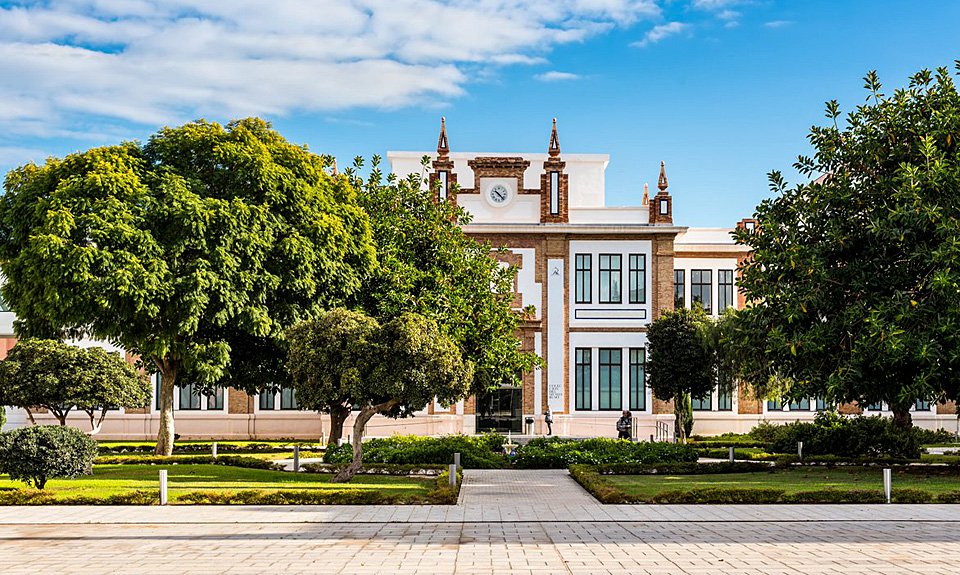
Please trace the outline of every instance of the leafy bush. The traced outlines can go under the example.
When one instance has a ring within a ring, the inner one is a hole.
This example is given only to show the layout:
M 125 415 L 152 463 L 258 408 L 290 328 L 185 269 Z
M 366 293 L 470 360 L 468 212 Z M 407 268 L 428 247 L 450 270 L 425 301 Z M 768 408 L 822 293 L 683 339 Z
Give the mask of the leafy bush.
M 921 445 L 934 444 L 949 444 L 957 441 L 957 435 L 942 428 L 935 430 L 916 428 L 917 439 Z
M 224 455 L 217 457 L 199 455 L 187 456 L 153 456 L 136 455 L 132 456 L 98 456 L 95 461 L 99 464 L 154 464 L 159 465 L 182 464 L 213 464 L 253 469 L 274 470 L 284 470 L 283 465 L 267 460 L 251 457 L 232 455 Z
M 159 496 L 157 491 L 148 491 L 140 490 L 101 497 L 95 497 L 79 495 L 59 497 L 50 492 L 25 489 L 0 491 L 0 505 L 150 505 L 159 503 Z
M 63 426 L 29 426 L 0 434 L 0 472 L 8 473 L 11 479 L 22 481 L 39 489 L 43 489 L 49 478 L 72 478 L 92 472 L 92 465 L 97 453 L 97 443 L 77 428 Z
M 515 467 L 528 469 L 545 468 L 563 468 L 576 464 L 645 464 L 695 462 L 698 457 L 695 449 L 687 445 L 647 442 L 634 442 L 604 438 L 581 440 L 574 440 L 552 437 L 534 439 L 519 448 L 514 463 Z
M 740 449 L 735 449 L 735 459 L 741 460 L 760 461 L 772 461 L 778 459 L 779 455 L 760 450 L 755 450 L 752 448 L 742 448 Z M 703 448 L 698 444 L 694 446 L 698 451 L 699 457 L 718 459 L 728 459 L 729 455 L 729 448 Z
M 438 476 L 449 468 L 445 465 L 415 465 L 409 464 L 405 465 L 393 464 L 377 464 L 373 465 L 364 465 L 356 474 L 385 475 L 404 476 L 415 475 Z M 345 464 L 308 463 L 301 465 L 301 469 L 305 472 L 326 474 L 337 473 Z
M 782 489 L 766 488 L 700 488 L 687 490 L 674 490 L 658 493 L 649 498 L 649 502 L 664 504 L 756 504 L 779 503 L 783 498 L 786 492 Z
M 504 442 L 504 437 L 496 434 L 486 434 L 478 436 L 452 435 L 442 437 L 398 436 L 366 440 L 363 447 L 363 460 L 365 464 L 390 464 L 411 465 L 452 464 L 454 453 L 461 453 L 461 466 L 470 469 L 484 469 L 501 468 L 507 466 L 507 461 L 500 451 Z M 352 462 L 353 458 L 352 446 L 345 444 L 325 452 L 324 463 L 343 464 Z
M 288 444 L 274 443 L 224 443 L 218 442 L 218 454 L 231 453 L 284 453 L 292 451 L 294 445 L 300 445 L 302 455 L 306 450 L 313 451 L 322 451 L 325 446 L 314 443 L 292 441 Z M 142 454 L 153 455 L 155 448 L 155 444 L 129 443 L 113 443 L 109 444 L 100 444 L 99 451 L 102 455 L 117 454 Z M 186 443 L 175 444 L 173 454 L 207 454 L 211 453 L 213 441 L 208 442 Z
M 939 494 L 936 498 L 936 502 L 941 503 L 947 503 L 956 504 L 960 503 L 960 491 L 955 490 Z
M 646 464 L 608 464 L 596 466 L 597 472 L 602 475 L 686 475 L 746 473 L 770 471 L 775 469 L 768 464 L 747 462 L 728 462 L 708 463 L 684 462 L 682 463 L 670 463 L 650 465 Z
M 798 442 L 802 441 L 804 455 L 834 455 L 844 457 L 873 457 L 886 456 L 913 459 L 919 458 L 921 441 L 924 431 L 914 427 L 911 432 L 906 432 L 895 425 L 892 419 L 878 416 L 867 417 L 863 416 L 848 417 L 832 412 L 823 412 L 816 415 L 814 422 L 796 422 L 783 425 L 760 424 L 750 432 L 755 438 L 770 442 L 770 451 L 778 453 L 796 453 Z

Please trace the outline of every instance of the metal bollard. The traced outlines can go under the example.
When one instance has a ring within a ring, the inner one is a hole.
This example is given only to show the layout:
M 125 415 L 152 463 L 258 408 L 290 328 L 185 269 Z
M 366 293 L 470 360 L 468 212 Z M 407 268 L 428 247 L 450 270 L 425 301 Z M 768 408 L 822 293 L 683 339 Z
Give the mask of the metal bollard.
M 159 470 L 159 481 L 160 485 L 159 489 L 160 505 L 167 505 L 167 470 Z
M 801 461 L 803 460 L 803 443 L 802 441 L 798 441 L 798 456 Z
M 892 503 L 892 470 L 888 468 L 883 469 L 883 473 L 884 491 L 887 503 Z
M 294 446 L 293 463 L 293 468 L 294 472 L 299 472 L 300 464 L 300 448 L 299 444 Z
M 449 484 L 451 488 L 455 488 L 457 480 L 457 468 L 455 464 L 450 464 L 449 469 Z
M 218 453 L 218 447 L 217 442 L 213 442 L 211 448 L 212 457 L 217 459 Z
M 654 441 L 654 434 L 650 434 L 650 442 L 653 443 Z
M 735 461 L 735 448 L 731 445 L 729 448 L 729 462 L 732 462 L 731 463 Z
M 454 465 L 456 469 L 460 469 L 461 465 L 461 455 L 459 452 L 455 452 L 457 453 L 454 453 Z

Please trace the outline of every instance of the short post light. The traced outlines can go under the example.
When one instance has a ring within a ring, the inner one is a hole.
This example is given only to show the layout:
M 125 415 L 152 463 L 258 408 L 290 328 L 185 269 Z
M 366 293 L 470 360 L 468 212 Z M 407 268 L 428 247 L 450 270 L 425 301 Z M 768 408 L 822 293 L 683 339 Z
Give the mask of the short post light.
M 798 441 L 798 456 L 801 462 L 803 459 L 803 443 L 802 441 Z
M 454 455 L 454 465 L 456 470 L 459 470 L 461 466 L 461 455 L 459 452 L 455 452 Z
M 886 467 L 883 471 L 884 492 L 886 499 L 887 503 L 892 503 L 892 469 Z
M 293 472 L 299 472 L 300 468 L 300 448 L 299 444 L 294 446 L 293 461 Z
M 456 464 L 449 464 L 449 484 L 451 488 L 455 488 L 457 480 L 457 468 Z
M 168 498 L 167 495 L 167 489 L 168 485 L 167 478 L 167 470 L 159 470 L 159 491 L 160 505 L 167 505 Z
M 730 446 L 729 449 L 729 462 L 733 463 L 735 460 L 735 450 L 734 446 Z
M 213 442 L 211 446 L 211 455 L 215 460 L 218 456 L 218 447 L 217 442 Z

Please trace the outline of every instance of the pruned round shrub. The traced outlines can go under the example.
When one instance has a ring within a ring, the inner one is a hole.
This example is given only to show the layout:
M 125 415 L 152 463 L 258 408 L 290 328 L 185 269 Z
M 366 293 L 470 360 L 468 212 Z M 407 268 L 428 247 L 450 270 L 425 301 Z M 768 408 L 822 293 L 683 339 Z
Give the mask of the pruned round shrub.
M 92 465 L 97 453 L 97 443 L 77 428 L 63 426 L 31 426 L 16 429 L 10 432 L 0 433 L 0 472 L 9 474 L 11 479 L 21 481 L 42 490 L 49 478 L 72 478 L 92 472 Z
M 506 467 L 507 461 L 500 451 L 505 440 L 503 436 L 492 434 L 486 434 L 478 436 L 450 435 L 441 437 L 397 436 L 386 438 L 376 438 L 365 441 L 363 445 L 363 464 L 388 464 L 411 465 L 448 464 L 453 462 L 454 453 L 461 453 L 461 466 L 470 469 L 491 469 Z M 323 458 L 326 463 L 339 464 L 348 463 L 353 460 L 353 451 L 351 445 L 346 444 L 327 450 Z
M 608 464 L 649 464 L 695 462 L 698 458 L 696 450 L 690 446 L 677 444 L 652 442 L 634 442 L 604 438 L 578 440 L 552 437 L 533 439 L 518 449 L 514 464 L 518 468 L 532 469 L 553 468 L 563 468 L 577 464 L 599 465 Z

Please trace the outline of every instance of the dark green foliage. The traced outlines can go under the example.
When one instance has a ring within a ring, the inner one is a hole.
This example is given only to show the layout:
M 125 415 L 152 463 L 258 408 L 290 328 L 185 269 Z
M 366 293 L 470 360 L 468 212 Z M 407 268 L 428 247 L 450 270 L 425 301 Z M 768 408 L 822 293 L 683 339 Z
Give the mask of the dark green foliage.
M 272 443 L 256 443 L 256 442 L 237 444 L 218 442 L 218 453 L 286 453 L 292 451 L 294 445 L 300 445 L 301 453 L 308 451 L 323 451 L 323 446 L 316 443 L 292 441 L 288 444 Z M 136 443 L 124 444 L 111 444 L 99 443 L 98 450 L 101 455 L 120 454 L 145 454 L 154 452 L 154 447 L 150 445 L 144 445 Z M 210 454 L 212 449 L 212 442 L 184 442 L 176 444 L 173 451 L 174 455 L 181 454 Z
M 448 465 L 432 464 L 365 464 L 356 474 L 404 476 L 416 475 L 433 476 L 439 476 L 443 471 L 448 470 Z M 316 463 L 301 464 L 301 470 L 305 472 L 323 474 L 336 473 L 342 468 L 344 464 Z
M 101 456 L 96 458 L 96 464 L 111 464 L 134 465 L 152 464 L 159 465 L 182 464 L 212 464 L 254 469 L 275 470 L 281 471 L 285 468 L 281 465 L 264 459 L 234 455 L 223 455 L 216 457 L 199 455 L 175 456 L 129 456 L 116 455 L 112 456 Z
M 780 489 L 768 488 L 697 488 L 699 489 L 663 491 L 642 502 L 664 504 L 766 504 L 783 502 L 785 491 Z
M 827 104 L 827 126 L 810 128 L 813 157 L 800 157 L 795 166 L 808 181 L 790 189 L 778 171 L 769 176 L 773 197 L 756 208 L 760 233 L 736 230 L 737 242 L 750 247 L 753 256 L 743 264 L 738 285 L 750 304 L 738 313 L 732 341 L 739 352 L 741 374 L 760 394 L 792 399 L 821 397 L 834 404 L 887 402 L 901 428 L 910 426 L 910 408 L 918 400 L 957 399 L 960 368 L 960 243 L 957 232 L 960 215 L 960 95 L 947 68 L 924 70 L 911 77 L 907 87 L 885 95 L 875 72 L 866 75 L 867 102 L 843 117 L 835 100 Z
M 960 504 L 960 490 L 958 490 L 939 494 L 936 499 L 936 503 L 941 503 Z
M 364 442 L 364 461 L 366 465 L 388 464 L 411 465 L 441 465 L 453 463 L 454 453 L 461 453 L 461 465 L 468 469 L 488 469 L 505 467 L 508 463 L 500 451 L 505 438 L 494 433 L 476 436 L 454 435 L 441 437 L 399 436 L 371 439 Z M 335 464 L 345 464 L 353 461 L 353 449 L 348 443 L 335 448 L 328 449 L 324 457 L 325 462 Z
M 624 492 L 608 483 L 597 471 L 597 466 L 577 464 L 569 466 L 569 472 L 572 478 L 599 501 L 608 504 L 627 503 L 629 498 Z
M 632 475 L 689 475 L 747 473 L 772 471 L 773 467 L 765 463 L 735 462 L 700 463 L 694 462 L 683 462 L 684 463 L 642 464 L 602 464 L 596 466 L 596 471 L 602 475 L 606 474 L 619 475 L 627 474 Z
M 929 445 L 953 443 L 957 441 L 957 435 L 954 433 L 942 428 L 935 430 L 930 430 L 917 427 L 914 432 L 917 434 L 917 441 L 922 445 Z
M 563 468 L 576 464 L 642 464 L 695 462 L 697 458 L 696 450 L 688 446 L 668 443 L 634 442 L 604 438 L 581 440 L 553 438 L 535 438 L 519 448 L 513 463 L 515 467 L 531 469 L 546 468 Z
M 92 472 L 92 465 L 97 453 L 97 445 L 95 441 L 76 428 L 60 426 L 29 426 L 0 434 L 0 472 L 9 474 L 11 479 L 21 481 L 42 490 L 49 478 L 72 478 Z
M 20 490 L 0 490 L 0 505 L 152 505 L 160 503 L 158 491 L 152 491 L 138 490 L 126 493 L 112 495 L 104 497 L 77 496 L 59 497 L 49 492 L 24 489 Z
M 776 427 L 770 446 L 770 451 L 780 453 L 797 453 L 797 441 L 803 441 L 803 454 L 816 455 L 833 455 L 841 457 L 873 457 L 886 456 L 898 458 L 917 459 L 920 455 L 920 435 L 914 427 L 904 429 L 896 425 L 892 419 L 878 416 L 868 417 L 861 416 L 849 417 L 829 412 L 818 413 L 814 422 L 796 422 Z

